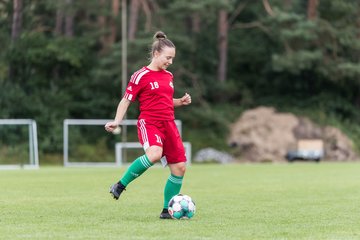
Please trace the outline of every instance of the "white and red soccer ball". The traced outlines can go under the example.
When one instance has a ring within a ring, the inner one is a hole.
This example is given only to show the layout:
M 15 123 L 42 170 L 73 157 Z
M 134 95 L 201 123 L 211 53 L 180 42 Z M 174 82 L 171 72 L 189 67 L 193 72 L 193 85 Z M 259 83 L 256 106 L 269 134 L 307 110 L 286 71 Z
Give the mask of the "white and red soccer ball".
M 195 213 L 196 209 L 195 203 L 194 202 L 191 198 L 191 197 L 187 195 L 178 194 L 171 198 L 169 202 L 169 206 L 168 210 L 170 215 L 175 219 L 189 219 L 193 217 Z

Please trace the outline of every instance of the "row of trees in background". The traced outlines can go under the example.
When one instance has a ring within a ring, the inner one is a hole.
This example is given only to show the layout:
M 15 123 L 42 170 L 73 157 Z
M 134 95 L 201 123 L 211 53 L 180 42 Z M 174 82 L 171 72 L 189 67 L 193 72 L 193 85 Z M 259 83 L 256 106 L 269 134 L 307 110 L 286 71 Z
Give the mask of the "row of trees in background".
M 279 109 L 313 115 L 319 122 L 332 120 L 334 124 L 348 123 L 355 139 L 360 135 L 360 131 L 354 126 L 360 122 L 360 88 L 359 84 L 360 68 L 360 3 L 356 0 L 208 0 L 199 1 L 179 0 L 60 0 L 56 1 L 38 0 L 1 0 L 0 5 L 0 38 L 2 49 L 0 53 L 0 118 L 35 118 L 39 123 L 42 152 L 60 152 L 62 123 L 63 118 L 112 118 L 118 101 L 121 96 L 121 28 L 122 18 L 121 9 L 125 1 L 127 6 L 128 71 L 132 72 L 147 63 L 149 46 L 155 31 L 162 29 L 177 46 L 177 58 L 170 70 L 174 73 L 176 90 L 180 96 L 185 90 L 193 95 L 194 103 L 191 108 L 179 110 L 178 115 L 189 128 L 197 128 L 208 133 L 205 139 L 214 139 L 213 144 L 224 144 L 225 129 L 227 124 L 236 118 L 241 110 L 262 104 L 275 106 Z M 204 142 L 196 131 L 190 131 L 188 137 L 199 143 L 198 148 Z M 131 108 L 128 116 L 135 119 L 137 112 L 136 108 Z

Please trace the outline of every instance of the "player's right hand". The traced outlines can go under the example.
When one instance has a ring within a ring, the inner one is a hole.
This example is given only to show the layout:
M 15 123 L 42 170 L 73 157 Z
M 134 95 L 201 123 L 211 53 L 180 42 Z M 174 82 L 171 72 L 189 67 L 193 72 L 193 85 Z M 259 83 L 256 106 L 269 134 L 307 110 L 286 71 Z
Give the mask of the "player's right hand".
M 109 122 L 105 124 L 105 130 L 109 132 L 113 132 L 118 126 L 119 124 L 117 122 L 113 121 L 111 122 Z

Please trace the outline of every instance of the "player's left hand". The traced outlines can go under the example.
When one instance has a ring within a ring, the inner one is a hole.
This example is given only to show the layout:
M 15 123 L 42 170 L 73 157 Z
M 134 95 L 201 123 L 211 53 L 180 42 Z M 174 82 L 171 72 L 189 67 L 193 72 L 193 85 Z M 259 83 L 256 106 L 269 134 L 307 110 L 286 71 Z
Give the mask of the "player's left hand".
M 191 102 L 191 97 L 188 93 L 184 93 L 186 94 L 181 98 L 180 99 L 182 105 L 189 105 Z

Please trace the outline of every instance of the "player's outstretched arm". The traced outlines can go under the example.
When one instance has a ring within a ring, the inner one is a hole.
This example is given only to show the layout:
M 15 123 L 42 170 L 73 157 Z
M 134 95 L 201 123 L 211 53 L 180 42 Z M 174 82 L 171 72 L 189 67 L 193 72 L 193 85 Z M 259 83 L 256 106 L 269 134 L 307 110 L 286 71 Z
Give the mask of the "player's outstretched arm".
M 175 98 L 173 99 L 174 107 L 184 106 L 187 105 L 191 104 L 191 96 L 187 93 L 185 93 L 185 95 L 183 97 L 175 99 Z
M 124 116 L 131 102 L 127 99 L 126 98 L 122 98 L 118 105 L 116 115 L 114 121 L 109 122 L 105 124 L 105 130 L 109 132 L 113 132 L 116 129 L 123 119 Z

